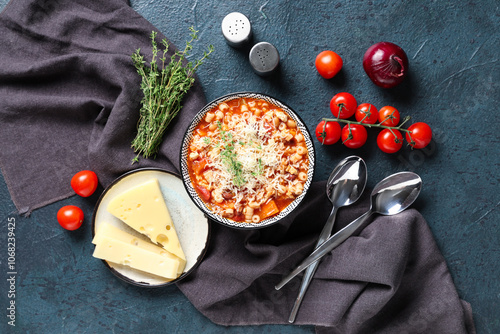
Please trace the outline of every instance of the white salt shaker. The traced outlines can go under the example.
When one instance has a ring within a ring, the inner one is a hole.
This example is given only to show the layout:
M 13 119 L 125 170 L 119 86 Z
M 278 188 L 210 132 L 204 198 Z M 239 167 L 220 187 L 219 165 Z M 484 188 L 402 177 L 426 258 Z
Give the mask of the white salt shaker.
M 252 34 L 252 29 L 251 24 L 249 20 L 244 14 L 237 12 L 233 12 L 227 15 L 226 15 L 222 22 L 221 26 L 223 35 L 229 45 L 233 47 L 240 47 L 246 44 L 250 41 Z

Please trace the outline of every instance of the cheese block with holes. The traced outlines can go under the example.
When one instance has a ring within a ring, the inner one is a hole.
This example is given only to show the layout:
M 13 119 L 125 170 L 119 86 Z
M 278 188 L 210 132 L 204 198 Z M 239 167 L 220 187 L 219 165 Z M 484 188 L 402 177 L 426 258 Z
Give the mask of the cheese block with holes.
M 154 178 L 123 192 L 111 200 L 107 208 L 110 213 L 137 231 L 147 236 L 154 243 L 161 246 L 168 251 L 182 259 L 185 260 L 185 256 L 181 246 L 172 220 L 159 185 L 158 180 Z
M 154 252 L 141 248 L 136 245 L 106 236 L 102 236 L 98 241 L 94 250 L 93 256 L 97 258 L 119 264 L 128 266 L 132 268 L 172 280 L 178 277 L 178 273 L 179 261 L 174 259 L 163 256 Z
M 177 275 L 180 276 L 183 272 L 186 264 L 186 260 L 178 257 L 174 255 L 166 250 L 147 241 L 141 239 L 119 228 L 108 223 L 104 222 L 99 228 L 96 233 L 92 241 L 93 244 L 97 245 L 101 243 L 104 238 L 109 238 L 118 240 L 123 242 L 128 243 L 148 251 L 175 261 L 177 268 Z M 108 260 L 112 263 L 114 261 Z

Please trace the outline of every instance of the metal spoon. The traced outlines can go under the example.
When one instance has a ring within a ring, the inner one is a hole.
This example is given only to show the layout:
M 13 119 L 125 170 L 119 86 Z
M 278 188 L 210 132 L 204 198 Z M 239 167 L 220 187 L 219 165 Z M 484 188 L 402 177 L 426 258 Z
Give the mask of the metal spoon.
M 357 235 L 369 224 L 371 216 L 376 213 L 384 215 L 394 215 L 403 211 L 411 205 L 419 195 L 422 184 L 422 180 L 417 174 L 410 172 L 401 172 L 392 175 L 382 180 L 376 185 L 371 194 L 371 205 L 369 210 L 364 214 L 349 224 L 331 237 L 319 247 L 294 270 L 281 281 L 275 288 L 278 290 L 282 287 L 298 274 L 311 265 L 316 262 L 347 239 L 350 235 Z
M 338 208 L 349 205 L 357 201 L 363 192 L 366 184 L 367 176 L 367 169 L 364 160 L 356 156 L 351 156 L 342 160 L 334 169 L 330 175 L 326 185 L 326 189 L 327 195 L 333 205 L 331 212 L 315 246 L 315 249 L 322 244 L 330 237 L 334 224 L 336 215 Z M 319 260 L 312 265 L 308 267 L 304 275 L 300 289 L 289 318 L 289 323 L 293 323 L 309 285 L 319 264 Z

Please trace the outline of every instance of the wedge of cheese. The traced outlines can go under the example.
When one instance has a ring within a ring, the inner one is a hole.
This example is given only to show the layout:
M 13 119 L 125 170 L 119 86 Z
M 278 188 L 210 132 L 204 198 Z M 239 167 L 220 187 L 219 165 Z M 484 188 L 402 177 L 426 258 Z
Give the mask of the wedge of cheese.
M 137 231 L 147 236 L 153 243 L 161 245 L 164 249 L 185 260 L 185 256 L 180 244 L 174 225 L 164 199 L 157 179 L 155 178 L 134 187 L 118 195 L 109 202 L 107 209 L 110 213 Z
M 148 251 L 132 244 L 126 243 L 120 240 L 107 237 L 103 237 L 96 246 L 93 255 L 94 257 L 115 263 L 125 265 L 135 269 L 166 278 L 167 280 L 172 280 L 178 277 L 178 268 L 179 262 Z
M 97 231 L 92 242 L 93 243 L 100 248 L 94 256 L 114 263 L 126 264 L 126 258 L 117 254 L 113 259 L 119 258 L 120 262 L 113 261 L 111 258 L 101 258 L 110 252 L 104 254 L 102 244 L 110 244 L 109 239 L 114 239 L 134 246 L 142 249 L 141 254 L 144 254 L 144 251 L 150 252 L 156 255 L 148 254 L 148 258 L 155 257 L 159 255 L 174 261 L 172 262 L 169 261 L 165 262 L 165 266 L 169 267 L 168 263 L 173 266 L 172 271 L 177 266 L 177 276 L 180 276 L 183 272 L 187 261 L 174 255 L 162 248 L 139 238 L 118 228 L 108 223 L 104 222 Z M 151 272 L 151 271 L 143 269 L 135 268 L 144 271 Z M 133 249 L 128 252 L 133 252 L 138 253 Z

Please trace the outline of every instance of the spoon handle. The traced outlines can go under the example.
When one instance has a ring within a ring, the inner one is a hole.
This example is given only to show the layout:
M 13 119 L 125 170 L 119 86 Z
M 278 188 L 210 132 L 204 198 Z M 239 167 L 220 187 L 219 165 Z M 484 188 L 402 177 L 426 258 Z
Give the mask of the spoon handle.
M 358 234 L 367 226 L 370 221 L 369 219 L 373 213 L 371 209 L 326 240 L 322 245 L 317 248 L 296 268 L 282 280 L 279 284 L 275 286 L 276 291 L 280 289 L 292 279 L 305 269 L 320 259 L 325 255 L 345 241 L 349 236 Z
M 288 319 L 289 323 L 294 323 L 296 316 L 306 292 L 312 279 L 319 264 L 319 260 L 307 268 L 303 277 L 299 292 L 294 304 L 290 315 Z M 334 224 L 336 216 L 337 211 L 337 207 L 334 206 L 328 219 L 321 232 L 317 242 L 315 246 L 315 249 L 321 245 L 330 237 Z

